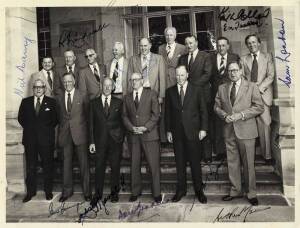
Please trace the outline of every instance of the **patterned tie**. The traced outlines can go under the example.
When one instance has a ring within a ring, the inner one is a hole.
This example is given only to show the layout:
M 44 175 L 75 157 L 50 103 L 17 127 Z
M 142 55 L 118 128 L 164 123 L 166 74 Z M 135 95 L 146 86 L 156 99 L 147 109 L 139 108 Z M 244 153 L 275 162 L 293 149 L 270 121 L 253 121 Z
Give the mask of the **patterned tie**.
M 105 97 L 104 107 L 104 111 L 106 116 L 107 117 L 109 113 L 108 97 Z
M 72 66 L 68 66 L 68 73 L 71 72 L 73 73 Z
M 167 55 L 170 60 L 171 57 L 170 55 L 171 51 L 171 46 L 169 44 L 167 47 Z
M 136 95 L 134 101 L 136 109 L 138 109 L 139 103 L 138 96 L 138 92 L 136 92 Z
M 233 107 L 236 97 L 236 82 L 233 82 L 233 83 L 230 94 L 230 100 Z
M 53 83 L 51 78 L 50 73 L 51 72 L 47 71 L 47 80 L 49 85 L 52 90 L 53 87 Z
M 225 58 L 222 56 L 219 70 L 219 74 L 222 75 L 225 73 L 225 60 L 224 62 Z
M 94 70 L 94 75 L 98 83 L 99 81 L 100 83 L 100 76 L 97 69 L 95 65 L 93 66 Z
M 191 53 L 191 55 L 190 60 L 188 66 L 189 71 L 190 73 L 191 69 L 194 59 L 193 58 L 193 53 Z
M 118 71 L 119 69 L 118 62 L 117 60 L 115 67 L 113 75 L 113 79 L 115 83 L 116 81 L 116 80 L 118 77 Z
M 72 94 L 68 93 L 67 104 L 67 112 L 70 113 L 71 111 L 72 104 L 71 101 L 71 95 Z
M 40 101 L 40 97 L 38 97 L 37 100 L 35 110 L 36 111 L 36 115 L 40 114 L 39 113 L 40 108 L 41 104 Z
M 253 60 L 251 72 L 251 81 L 253 82 L 257 82 L 258 70 L 258 66 L 257 57 L 256 59 L 257 55 L 255 54 L 253 54 L 254 59 Z
M 184 100 L 184 96 L 183 85 L 180 85 L 180 97 L 182 106 L 183 106 Z

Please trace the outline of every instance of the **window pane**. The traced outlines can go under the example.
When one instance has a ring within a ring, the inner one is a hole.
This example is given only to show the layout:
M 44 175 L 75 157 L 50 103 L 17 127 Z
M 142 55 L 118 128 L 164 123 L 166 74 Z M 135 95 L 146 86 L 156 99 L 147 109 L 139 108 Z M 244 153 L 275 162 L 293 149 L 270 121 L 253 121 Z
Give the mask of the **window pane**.
M 142 20 L 141 18 L 138 18 L 134 19 L 128 19 L 126 20 L 127 36 L 127 44 L 130 46 L 126 47 L 129 49 L 127 51 L 131 54 L 129 55 L 133 55 L 138 53 L 138 44 L 141 37 L 142 39 L 143 34 L 142 25 Z
M 182 6 L 174 6 L 170 8 L 173 10 L 182 9 L 187 9 L 190 7 Z
M 155 7 L 147 7 L 147 12 L 152 12 L 165 11 L 165 7 L 153 6 Z
M 158 51 L 159 46 L 163 44 L 164 42 L 165 44 L 165 40 L 164 36 L 158 35 L 154 35 L 150 37 L 151 43 L 152 43 L 151 52 L 156 53 L 157 55 Z
M 210 31 L 206 32 L 199 32 L 197 33 L 198 47 L 201 50 L 214 50 L 215 42 L 214 44 L 215 36 L 214 32 Z
M 189 14 L 179 14 L 177 15 L 172 15 L 172 26 L 176 28 L 177 32 L 177 33 L 190 32 L 190 23 Z
M 210 12 L 197 13 L 195 14 L 196 18 L 196 30 L 198 31 L 202 31 L 213 30 L 214 28 L 214 15 L 212 11 Z
M 184 45 L 185 45 L 185 38 L 190 35 L 192 34 L 188 33 L 180 33 L 182 34 L 177 34 L 176 38 L 176 42 L 181 44 Z
M 157 54 L 159 45 L 163 44 L 165 42 L 164 35 L 164 30 L 166 26 L 166 17 L 151 17 L 153 18 L 149 18 L 149 32 L 150 38 L 152 42 L 152 46 L 151 51 Z

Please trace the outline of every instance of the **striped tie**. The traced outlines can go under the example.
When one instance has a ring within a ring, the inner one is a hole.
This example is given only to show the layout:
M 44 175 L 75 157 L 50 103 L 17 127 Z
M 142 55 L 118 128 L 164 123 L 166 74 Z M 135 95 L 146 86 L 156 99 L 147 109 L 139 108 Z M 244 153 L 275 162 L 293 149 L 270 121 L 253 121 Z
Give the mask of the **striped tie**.
M 219 70 L 219 74 L 222 75 L 225 73 L 225 61 L 224 63 L 225 58 L 222 56 Z

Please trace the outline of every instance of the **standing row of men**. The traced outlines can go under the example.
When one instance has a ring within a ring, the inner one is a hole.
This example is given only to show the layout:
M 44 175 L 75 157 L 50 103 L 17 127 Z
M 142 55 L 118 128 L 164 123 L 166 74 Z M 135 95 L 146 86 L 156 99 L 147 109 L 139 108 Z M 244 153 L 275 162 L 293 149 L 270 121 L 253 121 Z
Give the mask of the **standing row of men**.
M 226 53 L 229 49 L 229 42 L 227 38 L 221 36 L 217 41 L 218 54 L 211 56 L 204 52 L 198 50 L 197 38 L 191 35 L 185 39 L 186 47 L 175 42 L 176 34 L 175 28 L 166 28 L 165 33 L 167 43 L 159 48 L 159 55 L 150 52 L 151 46 L 150 40 L 146 38 L 140 39 L 140 55 L 131 57 L 128 61 L 124 56 L 124 47 L 122 43 L 116 42 L 113 48 L 113 57 L 108 68 L 96 62 L 97 54 L 93 49 L 87 49 L 85 53 L 88 62 L 87 66 L 79 71 L 75 63 L 76 58 L 73 51 L 69 50 L 65 52 L 66 65 L 60 71 L 60 75 L 54 75 L 52 58 L 43 58 L 43 70 L 32 76 L 34 100 L 38 98 L 37 87 L 45 86 L 44 91 L 45 95 L 58 97 L 57 108 L 60 114 L 59 118 L 60 122 L 60 144 L 63 148 L 64 154 L 64 184 L 63 193 L 60 199 L 61 203 L 72 195 L 72 155 L 74 147 L 79 157 L 84 194 L 87 201 L 91 199 L 91 192 L 88 185 L 89 181 L 88 172 L 87 153 L 82 152 L 89 141 L 91 154 L 96 152 L 96 190 L 92 203 L 102 198 L 104 174 L 106 161 L 109 157 L 112 168 L 111 188 L 111 201 L 118 202 L 118 188 L 119 170 L 123 137 L 122 124 L 124 124 L 127 131 L 129 147 L 132 154 L 131 174 L 132 195 L 129 201 L 135 201 L 141 193 L 141 181 L 140 168 L 141 148 L 143 148 L 151 170 L 154 201 L 161 202 L 159 171 L 159 139 L 166 135 L 169 142 L 174 143 L 174 147 L 177 172 L 177 186 L 176 193 L 172 200 L 177 203 L 186 193 L 186 160 L 191 165 L 194 188 L 196 194 L 200 202 L 205 203 L 206 199 L 202 187 L 200 162 L 201 158 L 199 151 L 203 151 L 204 159 L 211 160 L 211 140 L 213 143 L 215 152 L 221 154 L 228 153 L 227 134 L 220 135 L 220 129 L 226 120 L 214 107 L 217 115 L 213 115 L 214 98 L 220 85 L 231 80 L 227 65 L 240 59 L 237 55 Z M 265 106 L 263 116 L 256 111 L 261 147 L 266 147 L 266 158 L 270 158 L 268 137 L 269 133 L 270 117 L 269 107 L 271 85 L 274 75 L 274 71 L 271 57 L 259 51 L 260 40 L 256 35 L 250 35 L 244 40 L 251 53 L 242 59 L 242 66 L 238 65 L 238 71 L 243 72 L 247 79 L 257 84 Z M 35 193 L 32 189 L 23 200 L 28 202 Z M 228 123 L 237 121 L 234 117 L 228 118 Z M 32 184 L 32 175 L 25 183 Z M 208 121 L 208 116 L 213 116 L 215 121 Z M 89 134 L 81 135 L 89 129 Z M 32 147 L 27 149 L 25 144 L 25 151 L 30 151 Z M 226 143 L 226 151 L 224 144 L 224 136 Z M 260 66 L 260 60 L 265 64 Z M 36 102 L 32 106 L 36 109 Z M 255 198 L 253 194 L 248 198 Z M 159 129 L 157 124 L 160 119 Z M 241 119 L 245 118 L 244 114 Z

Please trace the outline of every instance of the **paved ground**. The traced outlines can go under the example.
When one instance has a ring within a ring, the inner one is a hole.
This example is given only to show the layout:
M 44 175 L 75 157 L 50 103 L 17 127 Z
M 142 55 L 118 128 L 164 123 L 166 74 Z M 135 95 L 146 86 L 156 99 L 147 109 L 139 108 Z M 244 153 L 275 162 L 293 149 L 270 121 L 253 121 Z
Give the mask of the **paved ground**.
M 45 200 L 44 192 L 40 192 L 28 203 L 22 203 L 23 195 L 16 195 L 11 193 L 7 193 L 6 208 L 6 221 L 9 222 L 104 222 L 244 222 L 294 222 L 294 207 L 282 195 L 259 195 L 258 198 L 260 204 L 256 207 L 252 207 L 245 199 L 237 199 L 231 202 L 225 202 L 221 201 L 222 195 L 208 195 L 208 204 L 204 205 L 194 200 L 193 194 L 185 197 L 178 203 L 172 203 L 168 201 L 173 197 L 169 194 L 163 194 L 163 202 L 160 204 L 153 204 L 151 196 L 148 194 L 143 195 L 136 203 L 128 203 L 129 194 L 121 194 L 119 203 L 112 203 L 108 200 L 107 203 L 99 202 L 98 206 L 92 210 L 91 209 L 88 202 L 84 202 L 81 194 L 75 193 L 64 205 L 58 202 L 61 193 L 56 192 L 52 201 Z

